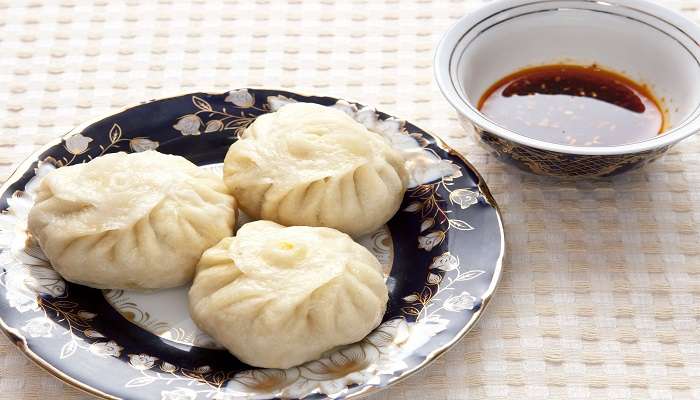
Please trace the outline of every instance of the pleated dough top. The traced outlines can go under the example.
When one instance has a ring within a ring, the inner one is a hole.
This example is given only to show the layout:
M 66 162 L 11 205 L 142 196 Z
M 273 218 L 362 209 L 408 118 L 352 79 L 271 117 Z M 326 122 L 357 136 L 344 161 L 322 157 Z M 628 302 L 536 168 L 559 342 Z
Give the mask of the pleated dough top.
M 198 326 L 243 361 L 254 366 L 273 368 L 287 368 L 320 357 L 322 353 L 334 347 L 359 341 L 381 322 L 389 296 L 378 260 L 365 248 L 335 229 L 297 226 L 287 227 L 268 221 L 257 221 L 243 225 L 234 237 L 225 239 L 204 253 L 197 269 L 197 274 L 189 294 L 191 316 Z
M 407 185 L 407 175 L 401 155 L 379 134 L 372 132 L 340 110 L 309 103 L 294 103 L 283 106 L 279 111 L 259 116 L 237 142 L 232 145 L 225 159 L 224 170 L 225 181 L 236 197 L 244 211 L 255 218 L 268 219 L 287 225 L 325 226 L 335 228 L 355 236 L 373 231 L 389 220 L 398 209 Z
M 232 233 L 236 216 L 235 199 L 231 196 L 220 178 L 210 172 L 202 170 L 182 157 L 149 151 L 141 153 L 117 153 L 104 155 L 84 164 L 62 167 L 50 172 L 40 183 L 35 204 L 29 214 L 28 227 L 56 270 L 67 280 L 98 288 L 149 289 L 178 286 L 192 279 L 196 263 L 204 250 Z

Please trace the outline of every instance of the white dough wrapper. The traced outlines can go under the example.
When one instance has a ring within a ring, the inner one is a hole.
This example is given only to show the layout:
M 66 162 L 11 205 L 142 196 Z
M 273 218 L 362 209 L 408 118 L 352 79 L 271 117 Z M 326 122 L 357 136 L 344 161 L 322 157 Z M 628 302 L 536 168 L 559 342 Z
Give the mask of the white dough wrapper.
M 205 252 L 197 268 L 197 273 L 189 294 L 191 316 L 197 325 L 242 361 L 253 366 L 269 368 L 288 368 L 317 358 L 334 347 L 360 341 L 380 324 L 386 308 L 388 293 L 378 260 L 365 248 L 355 242 L 347 235 L 334 229 L 302 226 L 284 227 L 271 221 L 257 221 L 243 225 L 235 237 L 223 239 L 219 244 Z
M 236 203 L 221 179 L 211 172 L 202 170 L 182 157 L 147 151 L 133 154 L 117 153 L 104 155 L 86 163 L 58 168 L 47 175 L 40 183 L 35 204 L 29 214 L 28 229 L 37 240 L 56 271 L 69 281 L 97 288 L 144 290 L 179 286 L 189 282 L 193 278 L 196 265 L 203 251 L 232 234 L 236 217 Z
M 393 148 L 386 138 L 369 130 L 340 110 L 309 103 L 290 103 L 272 113 L 261 115 L 246 129 L 241 138 L 230 147 L 224 162 L 224 180 L 238 201 L 242 210 L 255 219 L 271 220 L 285 225 L 322 226 L 334 228 L 354 236 L 372 232 L 384 224 L 398 211 L 408 183 L 408 177 L 401 154 Z

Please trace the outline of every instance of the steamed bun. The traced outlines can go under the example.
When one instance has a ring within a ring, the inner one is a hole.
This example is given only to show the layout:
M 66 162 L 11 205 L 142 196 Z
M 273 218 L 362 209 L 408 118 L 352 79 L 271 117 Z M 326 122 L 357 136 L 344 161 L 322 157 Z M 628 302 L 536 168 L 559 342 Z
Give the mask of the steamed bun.
M 381 322 L 385 311 L 388 295 L 379 262 L 369 251 L 336 229 L 297 226 L 285 227 L 269 221 L 258 221 L 243 225 L 235 237 L 225 239 L 204 253 L 197 267 L 197 273 L 189 294 L 191 316 L 199 327 L 241 360 L 253 366 L 271 368 L 288 368 L 320 357 L 322 353 L 340 345 L 356 342 L 362 339 Z
M 134 154 L 117 153 L 104 155 L 84 164 L 63 167 L 50 172 L 40 183 L 35 204 L 29 214 L 28 229 L 37 240 L 56 271 L 69 281 L 97 288 L 136 289 L 149 289 L 173 287 L 187 283 L 192 279 L 197 262 L 204 250 L 232 234 L 236 216 L 235 200 L 228 192 L 221 179 L 212 173 L 202 170 L 182 157 L 148 151 Z
M 407 174 L 402 157 L 381 135 L 371 132 L 343 112 L 333 108 L 307 103 L 294 103 L 283 106 L 277 112 L 262 115 L 255 120 L 229 149 L 224 162 L 224 181 L 238 200 L 243 211 L 254 218 L 270 220 L 286 225 L 324 226 L 334 228 L 354 236 L 372 232 L 388 221 L 398 210 L 407 186 Z

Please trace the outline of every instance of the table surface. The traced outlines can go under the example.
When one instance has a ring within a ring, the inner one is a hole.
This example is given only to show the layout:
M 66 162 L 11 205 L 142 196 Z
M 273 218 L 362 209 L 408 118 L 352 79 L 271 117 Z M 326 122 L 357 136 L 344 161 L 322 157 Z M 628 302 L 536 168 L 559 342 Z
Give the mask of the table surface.
M 455 114 L 440 94 L 432 78 L 432 51 L 441 35 L 453 21 L 480 4 L 474 1 L 388 0 L 257 1 L 97 0 L 8 1 L 0 3 L 0 181 L 7 178 L 17 163 L 45 143 L 83 121 L 99 117 L 141 100 L 194 91 L 225 91 L 236 87 L 263 86 L 342 97 L 377 106 L 439 135 L 463 153 L 481 171 L 504 213 L 508 252 L 501 286 L 481 322 L 453 350 L 419 373 L 373 399 L 509 399 L 700 398 L 700 205 L 700 139 L 688 139 L 646 169 L 599 181 L 551 179 L 524 174 L 504 166 L 478 146 L 473 136 L 459 127 Z M 0 399 L 75 399 L 89 397 L 63 384 L 31 363 L 5 338 L 0 336 Z M 668 1 L 667 5 L 700 22 L 700 0 Z

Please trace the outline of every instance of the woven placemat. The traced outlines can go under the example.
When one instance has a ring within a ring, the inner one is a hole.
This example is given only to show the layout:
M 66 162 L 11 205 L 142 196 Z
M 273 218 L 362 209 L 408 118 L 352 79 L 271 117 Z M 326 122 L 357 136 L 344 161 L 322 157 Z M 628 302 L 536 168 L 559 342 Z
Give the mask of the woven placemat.
M 256 1 L 96 0 L 12 1 L 0 1 L 0 181 L 9 176 L 13 164 L 28 156 L 32 151 L 73 126 L 141 100 L 198 90 L 223 91 L 244 86 L 265 86 L 349 98 L 404 118 L 441 136 L 468 157 L 484 175 L 505 215 L 508 255 L 500 288 L 482 321 L 459 345 L 422 372 L 378 395 L 374 399 L 545 399 L 700 398 L 700 208 L 693 203 L 700 198 L 700 140 L 688 139 L 647 168 L 615 178 L 595 181 L 557 180 L 528 175 L 512 170 L 492 158 L 458 125 L 455 114 L 433 83 L 431 65 L 433 48 L 448 25 L 479 3 L 461 0 L 365 1 Z M 0 340 L 0 399 L 74 399 L 87 397 L 34 366 L 2 336 Z M 695 20 L 700 20 L 698 0 L 667 2 Z

